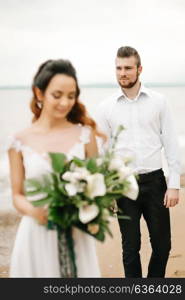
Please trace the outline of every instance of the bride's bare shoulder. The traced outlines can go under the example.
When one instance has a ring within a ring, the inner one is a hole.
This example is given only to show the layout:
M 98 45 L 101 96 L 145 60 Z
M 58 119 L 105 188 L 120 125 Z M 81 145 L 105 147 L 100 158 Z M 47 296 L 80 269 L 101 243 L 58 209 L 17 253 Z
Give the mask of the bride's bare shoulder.
M 15 138 L 20 139 L 18 140 L 23 140 L 27 137 L 32 133 L 33 133 L 33 127 L 31 127 L 33 126 L 29 127 L 17 132 L 14 134 Z

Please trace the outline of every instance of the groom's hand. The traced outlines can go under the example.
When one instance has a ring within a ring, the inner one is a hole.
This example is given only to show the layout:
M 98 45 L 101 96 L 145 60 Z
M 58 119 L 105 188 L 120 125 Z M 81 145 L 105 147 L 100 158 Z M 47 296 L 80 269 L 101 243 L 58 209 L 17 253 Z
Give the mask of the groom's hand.
M 166 208 L 173 207 L 178 204 L 179 200 L 179 189 L 167 189 L 164 199 L 164 205 Z

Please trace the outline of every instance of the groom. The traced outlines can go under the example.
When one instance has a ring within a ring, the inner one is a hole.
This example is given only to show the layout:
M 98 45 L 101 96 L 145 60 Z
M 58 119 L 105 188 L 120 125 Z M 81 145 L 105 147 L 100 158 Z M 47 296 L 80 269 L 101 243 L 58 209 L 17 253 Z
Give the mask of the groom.
M 120 124 L 124 125 L 125 129 L 120 135 L 116 150 L 120 155 L 133 157 L 133 167 L 138 175 L 139 195 L 136 202 L 124 197 L 118 201 L 118 206 L 124 214 L 130 216 L 130 220 L 119 219 L 119 225 L 122 237 L 123 257 L 123 261 L 125 272 L 125 277 L 142 277 L 142 271 L 139 251 L 141 244 L 140 221 L 142 215 L 145 220 L 148 228 L 152 250 L 152 253 L 149 264 L 147 277 L 164 277 L 166 265 L 168 260 L 171 244 L 169 208 L 175 206 L 179 200 L 180 176 L 180 167 L 176 135 L 174 131 L 173 124 L 166 99 L 160 94 L 145 87 L 140 81 L 139 77 L 142 71 L 141 61 L 138 53 L 133 47 L 122 47 L 117 50 L 116 65 L 116 75 L 118 83 L 120 87 L 117 93 L 113 95 L 98 107 L 98 120 L 100 128 L 107 134 L 109 142 L 111 143 L 111 138 Z M 162 169 L 161 152 L 162 148 L 164 148 L 169 169 L 169 176 L 167 185 Z

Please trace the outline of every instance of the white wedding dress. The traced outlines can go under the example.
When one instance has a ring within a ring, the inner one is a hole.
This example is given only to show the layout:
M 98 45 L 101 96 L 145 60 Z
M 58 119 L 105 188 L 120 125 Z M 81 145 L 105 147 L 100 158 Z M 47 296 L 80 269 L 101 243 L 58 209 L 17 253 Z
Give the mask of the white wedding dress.
M 57 242 L 57 232 L 54 230 L 49 230 L 43 225 L 39 225 L 37 221 L 33 218 L 28 216 L 23 216 L 19 225 L 15 240 L 11 259 L 10 270 L 10 277 L 30 277 L 34 278 L 39 277 L 60 277 L 60 273 L 59 256 Z M 100 271 L 96 254 L 95 242 L 94 238 L 76 228 L 73 228 L 73 236 L 77 270 L 77 277 L 100 277 Z M 30 147 L 23 144 L 19 139 L 12 136 L 13 137 L 9 137 L 9 144 L 8 149 L 13 148 L 22 152 L 25 171 L 25 175 L 26 179 L 36 177 L 48 171 L 51 171 L 51 167 L 47 153 L 40 154 Z M 77 142 L 67 154 L 68 158 L 72 158 L 73 156 L 77 156 L 83 159 L 85 156 L 85 149 L 84 145 L 89 142 L 90 129 L 86 126 L 82 126 L 79 142 Z

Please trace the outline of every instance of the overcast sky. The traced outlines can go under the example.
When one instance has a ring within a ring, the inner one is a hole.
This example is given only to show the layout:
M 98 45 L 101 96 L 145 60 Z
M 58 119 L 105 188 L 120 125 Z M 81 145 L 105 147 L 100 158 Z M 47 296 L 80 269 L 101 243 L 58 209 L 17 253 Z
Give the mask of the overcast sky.
M 80 83 L 94 83 L 115 82 L 114 60 L 117 48 L 123 45 L 129 45 L 135 47 L 139 52 L 142 58 L 143 72 L 142 78 L 146 82 L 185 82 L 185 0 L 51 0 L 0 0 L 0 68 L 0 85 L 30 85 L 33 76 L 40 64 L 47 59 L 58 58 L 66 58 L 71 60 L 77 70 Z

